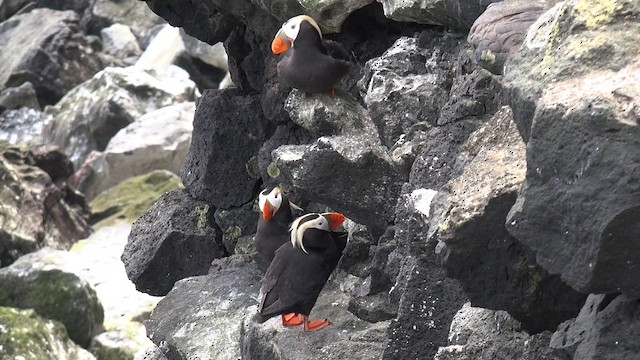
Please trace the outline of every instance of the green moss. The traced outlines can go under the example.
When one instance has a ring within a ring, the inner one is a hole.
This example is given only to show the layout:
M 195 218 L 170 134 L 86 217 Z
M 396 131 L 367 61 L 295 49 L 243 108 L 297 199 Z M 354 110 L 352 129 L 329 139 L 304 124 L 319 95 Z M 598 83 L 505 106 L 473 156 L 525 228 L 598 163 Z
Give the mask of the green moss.
M 516 279 L 518 288 L 526 300 L 526 304 L 534 304 L 540 290 L 542 279 L 535 266 L 530 264 L 526 258 L 521 257 L 515 267 L 516 273 Z
M 581 0 L 576 3 L 574 10 L 575 10 L 576 18 L 584 23 L 588 29 L 592 29 L 596 28 L 600 25 L 611 21 L 611 19 L 615 11 L 617 0 Z
M 131 223 L 141 216 L 159 197 L 168 191 L 182 187 L 179 177 L 167 171 L 161 170 L 157 170 L 144 175 L 128 179 L 117 185 L 99 194 L 90 204 L 92 213 L 91 222 L 97 227 L 110 225 L 119 220 Z
M 275 163 L 271 162 L 267 167 L 267 174 L 272 178 L 276 178 L 280 176 L 280 171 L 279 169 Z
M 208 217 L 209 210 L 210 208 L 208 204 L 203 206 L 199 206 L 195 208 L 193 213 L 192 216 L 196 217 L 197 221 L 197 229 L 201 231 L 201 233 L 204 233 L 205 229 L 209 226 L 207 221 Z
M 224 233 L 225 237 L 231 240 L 235 240 L 242 236 L 242 229 L 237 224 L 226 229 Z
M 257 158 L 258 157 L 254 156 L 247 162 L 246 166 L 246 170 L 249 175 L 250 176 L 255 179 L 259 179 L 261 177 L 260 174 L 260 170 Z

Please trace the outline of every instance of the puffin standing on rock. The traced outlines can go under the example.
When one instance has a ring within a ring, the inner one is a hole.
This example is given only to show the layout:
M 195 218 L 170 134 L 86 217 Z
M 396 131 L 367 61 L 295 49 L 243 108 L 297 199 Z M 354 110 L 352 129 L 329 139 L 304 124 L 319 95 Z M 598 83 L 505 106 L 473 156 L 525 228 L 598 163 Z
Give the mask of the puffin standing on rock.
M 311 17 L 304 15 L 299 15 L 288 20 L 277 33 L 272 43 L 272 52 L 276 54 L 285 53 L 277 66 L 277 71 L 280 78 L 288 85 L 308 93 L 325 93 L 333 96 L 333 89 L 346 74 L 351 70 L 352 66 L 349 55 L 337 42 L 322 39 L 322 34 L 318 25 Z
M 255 247 L 260 257 L 268 267 L 274 258 L 276 250 L 286 243 L 290 241 L 289 229 L 293 220 L 292 209 L 302 210 L 293 204 L 285 197 L 280 188 L 277 186 L 271 189 L 264 189 L 259 195 L 259 206 L 261 214 L 258 220 L 255 237 Z M 287 314 L 282 314 L 282 324 L 286 326 L 296 326 L 302 324 L 302 317 L 298 314 L 291 313 Z
M 309 321 L 309 315 L 317 300 L 319 294 L 333 271 L 336 267 L 347 242 L 346 234 L 333 232 L 343 223 L 345 216 L 339 213 L 310 213 L 296 219 L 291 225 L 290 241 L 279 248 L 262 281 L 259 310 L 256 320 L 262 322 L 277 315 L 294 313 L 302 315 L 303 331 L 312 331 L 321 329 L 331 324 L 328 319 Z

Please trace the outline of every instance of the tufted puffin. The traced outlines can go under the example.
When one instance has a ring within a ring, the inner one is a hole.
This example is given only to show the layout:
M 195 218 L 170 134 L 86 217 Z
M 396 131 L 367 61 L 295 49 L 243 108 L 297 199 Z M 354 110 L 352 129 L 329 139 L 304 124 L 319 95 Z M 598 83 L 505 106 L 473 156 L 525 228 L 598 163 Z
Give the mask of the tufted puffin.
M 279 248 L 262 281 L 258 321 L 263 322 L 272 317 L 282 314 L 294 313 L 302 315 L 303 331 L 312 331 L 322 329 L 330 324 L 328 319 L 309 321 L 309 315 L 316 302 L 320 292 L 338 263 L 347 242 L 346 234 L 333 232 L 345 219 L 344 215 L 337 213 L 310 213 L 297 218 L 292 224 L 291 228 L 290 241 Z
M 272 52 L 276 54 L 285 53 L 277 66 L 277 71 L 280 78 L 288 85 L 308 93 L 325 93 L 332 95 L 334 86 L 351 70 L 352 64 L 348 53 L 338 43 L 328 40 L 323 40 L 319 26 L 310 16 L 300 15 L 290 19 L 284 23 L 272 42 Z

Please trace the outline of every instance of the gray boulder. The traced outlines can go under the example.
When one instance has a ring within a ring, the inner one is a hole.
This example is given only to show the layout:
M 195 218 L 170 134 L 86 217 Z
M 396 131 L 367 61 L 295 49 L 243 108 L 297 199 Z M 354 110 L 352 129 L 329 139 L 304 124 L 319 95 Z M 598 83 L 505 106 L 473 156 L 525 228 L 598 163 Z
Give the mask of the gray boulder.
M 76 360 L 96 360 L 93 355 L 71 341 L 64 326 L 59 322 L 41 317 L 33 309 L 20 310 L 8 307 L 0 307 L 0 327 L 2 331 L 0 335 L 0 342 L 3 358 L 10 359 L 25 359 L 25 355 L 30 355 L 29 359 L 48 360 L 57 360 L 61 359 Z
M 171 68 L 164 71 L 156 70 L 144 70 L 134 66 L 125 68 L 107 68 L 97 74 L 91 79 L 69 92 L 54 106 L 46 111 L 53 115 L 53 120 L 44 127 L 44 141 L 56 144 L 65 149 L 77 169 L 82 165 L 91 151 L 96 150 L 100 151 L 104 150 L 111 138 L 120 130 L 150 111 L 179 102 L 195 101 L 195 84 L 190 80 L 186 72 L 177 68 Z
M 147 5 L 140 1 L 132 0 L 124 0 L 120 1 L 110 0 L 95 0 L 91 7 L 91 13 L 89 27 L 94 33 L 99 33 L 101 29 L 106 28 L 114 24 L 120 24 L 128 26 L 132 31 L 136 38 L 141 39 L 150 35 L 154 27 L 164 23 L 163 19 L 154 14 Z
M 3 51 L 0 55 L 0 89 L 18 86 L 28 81 L 32 83 L 36 90 L 41 105 L 56 103 L 67 92 L 75 86 L 97 73 L 103 66 L 92 41 L 86 37 L 80 29 L 78 14 L 72 11 L 59 11 L 42 8 L 14 16 L 0 24 L 0 47 L 4 49 L 12 49 L 12 51 Z
M 311 145 L 289 145 L 281 146 L 273 152 L 274 159 L 282 178 L 282 182 L 291 185 L 296 193 L 307 199 L 313 199 L 330 207 L 336 211 L 342 212 L 353 221 L 383 230 L 394 217 L 395 200 L 399 195 L 403 178 L 396 170 L 386 151 L 379 143 L 378 139 L 365 133 L 364 135 L 344 135 L 320 138 Z
M 223 43 L 219 42 L 213 45 L 210 45 L 188 34 L 181 27 L 180 31 L 180 35 L 186 51 L 191 56 L 197 58 L 203 62 L 220 69 L 227 71 L 228 69 L 228 62 L 227 55 L 225 51 Z
M 527 166 L 526 179 L 506 222 L 508 230 L 513 236 L 536 252 L 538 263 L 551 273 L 560 274 L 565 282 L 583 293 L 610 293 L 621 292 L 632 298 L 640 297 L 640 281 L 634 270 L 640 262 L 640 224 L 637 220 L 640 213 L 640 184 L 637 180 L 640 146 L 638 68 L 640 61 L 636 55 L 640 50 L 640 20 L 626 21 L 623 14 L 640 13 L 640 3 L 626 2 L 596 17 L 578 1 L 568 1 L 555 7 L 539 19 L 531 28 L 525 40 L 527 44 L 507 65 L 505 84 L 518 129 L 527 144 Z M 622 35 L 619 27 L 627 30 Z M 585 42 L 586 38 L 599 40 Z
M 15 307 L 26 309 L 30 308 L 35 310 L 40 316 L 61 322 L 66 328 L 70 338 L 79 345 L 87 347 L 93 337 L 103 330 L 104 311 L 95 291 L 90 284 L 65 268 L 74 259 L 67 252 L 56 250 L 46 247 L 34 253 L 23 256 L 10 266 L 0 269 L 0 306 Z
M 640 353 L 640 345 L 637 341 L 639 335 L 638 324 L 640 317 L 636 299 L 631 299 L 621 294 L 591 294 L 577 317 L 560 325 L 551 338 L 550 347 L 556 349 L 558 353 L 572 359 L 591 360 L 600 359 L 605 360 L 612 359 L 629 360 L 636 359 Z
M 504 311 L 495 311 L 471 306 L 467 303 L 456 315 L 452 323 L 449 338 L 449 346 L 441 347 L 434 358 L 436 360 L 483 360 L 506 359 L 537 360 L 569 360 L 570 358 L 560 355 L 556 355 L 548 346 L 551 333 L 545 332 L 534 335 L 529 335 L 521 328 L 519 323 Z
M 191 276 L 206 274 L 212 260 L 226 255 L 219 230 L 209 224 L 213 210 L 207 203 L 192 199 L 184 189 L 178 189 L 165 194 L 134 223 L 121 258 L 129 278 L 136 286 L 137 290 L 153 295 L 166 295 L 171 289 L 176 281 Z
M 273 134 L 262 145 L 259 151 L 257 160 L 264 188 L 265 186 L 274 186 L 278 185 L 278 178 L 280 175 L 280 171 L 273 161 L 272 151 L 283 145 L 291 144 L 296 145 L 309 143 L 315 140 L 315 137 L 310 134 L 305 130 L 296 126 L 289 122 L 288 124 L 282 124 L 277 126 Z
M 38 101 L 36 90 L 31 82 L 27 81 L 15 87 L 10 87 L 0 91 L 0 113 L 7 109 L 18 109 L 25 107 L 36 110 L 41 110 L 41 107 Z
M 233 360 L 241 358 L 241 345 L 245 334 L 245 325 L 257 310 L 256 298 L 259 290 L 260 274 L 256 264 L 246 256 L 235 255 L 228 258 L 215 261 L 209 274 L 185 279 L 178 281 L 170 292 L 158 303 L 146 325 L 148 336 L 157 345 L 167 349 L 166 356 L 170 359 L 200 359 Z
M 57 10 L 71 10 L 82 16 L 87 9 L 92 5 L 93 0 L 3 0 L 0 4 L 0 22 L 1 22 L 16 14 L 28 12 L 36 8 L 47 8 Z
M 432 231 L 438 241 L 438 249 L 448 276 L 458 279 L 473 305 L 498 310 L 505 310 L 522 323 L 523 328 L 533 333 L 554 329 L 562 322 L 576 315 L 585 297 L 563 283 L 558 276 L 552 275 L 535 263 L 535 254 L 521 244 L 506 231 L 505 222 L 509 210 L 513 205 L 525 175 L 525 147 L 512 120 L 511 111 L 505 107 L 491 120 L 472 134 L 461 150 L 456 167 L 461 169 L 436 196 L 434 210 L 437 215 L 431 218 Z
M 411 22 L 415 22 L 423 24 L 438 25 L 464 30 L 468 30 L 476 19 L 485 9 L 488 3 L 496 2 L 492 0 L 487 2 L 476 0 L 387 0 L 380 0 L 383 6 L 385 16 L 396 21 Z
M 228 208 L 245 204 L 253 199 L 253 192 L 257 185 L 260 177 L 256 157 L 259 149 L 266 136 L 266 120 L 261 112 L 259 95 L 246 95 L 236 89 L 207 90 L 197 102 L 191 146 L 182 170 L 182 181 L 192 197 L 206 202 L 217 208 Z
M 191 137 L 193 117 L 195 109 L 195 102 L 186 102 L 161 108 L 147 113 L 115 134 L 110 140 L 103 152 L 94 156 L 86 162 L 76 175 L 76 187 L 85 193 L 86 197 L 90 200 L 103 191 L 129 178 L 145 174 L 154 170 L 167 170 L 179 175 L 187 154 Z
M 5 190 L 0 193 L 0 201 L 5 215 L 0 230 L 0 262 L 2 266 L 8 265 L 24 254 L 34 251 L 43 246 L 50 246 L 61 249 L 68 249 L 77 240 L 85 237 L 92 232 L 84 216 L 86 205 L 83 198 L 68 187 L 64 181 L 71 173 L 67 158 L 57 151 L 59 156 L 48 156 L 56 151 L 44 149 L 40 152 L 31 151 L 25 146 L 16 146 L 0 140 L 0 173 L 4 174 L 0 179 L 0 187 Z
M 100 33 L 103 45 L 103 51 L 108 54 L 121 59 L 130 56 L 136 56 L 142 54 L 137 40 L 130 28 L 126 25 L 116 23 L 108 27 L 101 30 Z
M 6 110 L 0 114 L 0 139 L 5 140 L 13 144 L 40 144 L 44 143 L 42 133 L 44 125 L 50 120 L 51 116 L 38 110 L 31 108 L 24 107 L 14 110 Z

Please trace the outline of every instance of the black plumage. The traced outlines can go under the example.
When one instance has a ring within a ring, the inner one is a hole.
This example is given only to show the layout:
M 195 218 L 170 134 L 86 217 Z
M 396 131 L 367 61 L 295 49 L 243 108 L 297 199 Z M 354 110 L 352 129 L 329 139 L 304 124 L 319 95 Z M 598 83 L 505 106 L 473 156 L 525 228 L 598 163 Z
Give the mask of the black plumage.
M 255 237 L 255 247 L 260 257 L 268 266 L 274 258 L 275 251 L 284 244 L 289 242 L 290 238 L 289 233 L 289 228 L 293 218 L 292 212 L 289 200 L 281 193 L 282 199 L 280 205 L 274 212 L 270 219 L 266 220 L 264 214 L 259 217 Z

